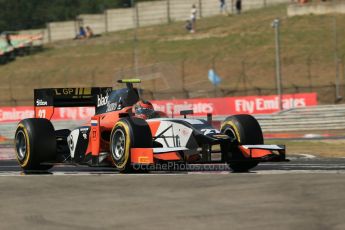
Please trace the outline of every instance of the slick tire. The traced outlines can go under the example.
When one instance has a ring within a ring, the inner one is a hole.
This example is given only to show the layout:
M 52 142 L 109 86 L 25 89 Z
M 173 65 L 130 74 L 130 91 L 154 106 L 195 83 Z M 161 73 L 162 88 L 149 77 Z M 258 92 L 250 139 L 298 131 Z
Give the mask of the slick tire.
M 49 120 L 45 119 L 37 118 L 23 119 L 18 125 L 15 134 L 15 148 L 17 160 L 20 166 L 24 170 L 47 170 L 54 166 L 52 165 L 45 165 L 41 163 L 54 161 L 56 157 L 56 140 L 54 128 L 52 124 Z
M 253 116 L 249 115 L 234 115 L 226 118 L 221 127 L 221 132 L 229 136 L 236 142 L 240 145 L 259 145 L 264 143 L 263 133 L 259 124 L 257 120 Z M 231 169 L 235 172 L 246 172 L 251 169 L 258 165 L 258 161 L 249 160 L 245 158 L 239 149 L 236 147 L 226 151 L 231 153 L 230 160 L 228 157 L 228 164 Z
M 145 120 L 139 118 L 131 117 L 120 119 L 115 125 L 112 130 L 110 138 L 110 145 L 111 159 L 114 165 L 120 172 L 125 173 L 141 172 L 145 172 L 147 170 L 140 170 L 135 167 L 131 164 L 131 154 L 130 152 L 131 148 L 153 148 L 153 141 L 151 131 L 149 126 Z

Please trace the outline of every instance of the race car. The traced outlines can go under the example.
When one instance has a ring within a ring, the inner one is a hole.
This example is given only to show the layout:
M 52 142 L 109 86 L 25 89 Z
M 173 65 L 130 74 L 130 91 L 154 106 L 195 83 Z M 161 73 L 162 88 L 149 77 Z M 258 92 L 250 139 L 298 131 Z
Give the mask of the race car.
M 276 161 L 285 161 L 285 145 L 265 145 L 261 128 L 256 119 L 250 115 L 235 115 L 227 117 L 223 122 L 220 129 L 213 127 L 210 115 L 208 120 L 187 118 L 194 111 L 181 111 L 181 118 L 171 118 L 159 111 L 154 111 L 152 104 L 141 99 L 139 90 L 134 87 L 134 83 L 140 83 L 140 79 L 127 79 L 117 81 L 126 84 L 125 88 L 114 90 L 110 87 L 94 88 L 62 88 L 34 89 L 35 117 L 20 121 L 15 133 L 15 147 L 17 159 L 20 166 L 24 171 L 37 170 L 49 170 L 55 165 L 60 163 L 86 165 L 97 167 L 111 166 L 122 172 L 127 173 L 141 171 L 149 166 L 173 162 L 177 164 L 200 164 L 221 163 L 228 164 L 233 171 L 240 172 L 247 171 L 257 166 L 259 162 Z M 89 122 L 72 130 L 67 129 L 55 130 L 51 120 L 55 107 L 81 107 L 84 106 L 95 106 L 95 115 L 91 117 Z

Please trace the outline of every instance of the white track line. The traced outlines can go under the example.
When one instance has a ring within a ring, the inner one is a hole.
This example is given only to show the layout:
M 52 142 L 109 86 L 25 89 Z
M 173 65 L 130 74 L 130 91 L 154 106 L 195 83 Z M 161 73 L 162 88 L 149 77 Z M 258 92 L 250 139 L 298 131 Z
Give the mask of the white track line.
M 324 168 L 331 167 L 345 167 L 345 165 L 343 164 L 324 164 L 320 163 L 310 164 L 303 163 L 299 164 L 300 163 L 293 164 L 289 163 L 287 164 L 283 164 L 279 165 L 270 163 L 266 163 L 258 166 L 258 167 L 263 166 L 271 166 L 288 167 L 326 167 Z
M 309 154 L 297 154 L 303 157 L 304 158 L 308 159 L 312 159 L 316 158 L 316 156 Z
M 287 174 L 345 174 L 345 170 L 263 170 L 261 171 L 255 171 L 254 170 L 255 174 L 267 175 L 271 175 L 278 174 L 276 175 Z
M 138 174 L 129 174 L 109 173 L 99 172 L 101 173 L 78 172 L 74 173 L 66 172 L 55 172 L 51 174 L 25 174 L 21 172 L 6 172 L 0 173 L 0 178 L 3 177 L 30 176 L 34 177 L 43 176 L 113 176 L 142 177 L 166 176 L 170 176 L 199 175 L 221 175 L 238 176 L 249 175 L 247 176 L 254 175 L 271 175 L 294 174 L 345 174 L 345 170 L 264 170 L 260 171 L 252 171 L 249 173 L 233 173 L 229 171 L 211 172 L 198 172 L 176 173 L 160 173 Z
M 287 157 L 288 159 L 293 161 L 295 160 L 302 159 L 304 160 L 309 159 L 313 159 L 317 158 L 317 157 L 311 154 L 294 153 L 293 153 L 294 154 L 290 155 L 288 153 Z

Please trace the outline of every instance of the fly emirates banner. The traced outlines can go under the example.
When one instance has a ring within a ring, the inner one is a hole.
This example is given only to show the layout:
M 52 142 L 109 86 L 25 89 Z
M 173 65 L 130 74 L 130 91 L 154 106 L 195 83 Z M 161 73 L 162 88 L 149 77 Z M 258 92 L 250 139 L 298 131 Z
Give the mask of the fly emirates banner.
M 170 117 L 172 114 L 179 115 L 181 110 L 193 110 L 195 115 L 206 115 L 207 113 L 211 113 L 216 116 L 225 116 L 233 114 L 270 114 L 279 111 L 280 103 L 279 96 L 275 95 L 269 96 L 254 96 L 236 97 L 214 98 L 185 99 L 167 100 L 162 100 L 152 101 L 155 109 L 167 113 Z M 284 110 L 293 108 L 297 108 L 317 105 L 317 93 L 302 93 L 300 94 L 287 94 L 282 96 L 282 106 Z
M 194 115 L 201 116 L 205 116 L 209 113 L 211 113 L 215 116 L 225 116 L 235 114 L 269 114 L 279 111 L 279 98 L 276 94 L 269 96 L 257 96 L 235 97 L 213 98 L 186 99 L 166 100 L 158 100 L 150 101 L 154 104 L 155 109 L 164 112 L 169 116 L 178 116 L 182 110 L 194 110 Z M 67 108 L 55 108 L 53 120 L 89 120 L 94 114 L 94 108 L 90 107 L 69 107 Z M 303 93 L 301 94 L 291 94 L 283 95 L 282 100 L 283 109 L 287 109 L 304 107 L 317 105 L 317 93 Z M 16 122 L 22 119 L 29 118 L 34 116 L 34 108 L 31 106 L 18 106 L 16 107 L 0 107 L 0 122 Z

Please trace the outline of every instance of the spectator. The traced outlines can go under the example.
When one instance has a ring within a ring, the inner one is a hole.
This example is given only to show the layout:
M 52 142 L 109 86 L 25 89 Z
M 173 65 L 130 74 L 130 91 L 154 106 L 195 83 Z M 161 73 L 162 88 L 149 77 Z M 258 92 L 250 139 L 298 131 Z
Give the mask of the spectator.
M 219 0 L 220 2 L 220 13 L 229 15 L 227 8 L 227 5 L 226 0 Z
M 13 46 L 11 39 L 11 37 L 9 33 L 6 33 L 5 38 L 8 46 Z
M 86 32 L 84 28 L 85 27 L 80 26 L 79 28 L 79 32 L 76 36 L 75 39 L 82 39 L 86 38 Z
M 190 33 L 192 29 L 192 24 L 191 20 L 187 20 L 185 25 L 186 31 L 187 29 Z
M 91 38 L 94 37 L 94 34 L 92 29 L 88 26 L 86 26 L 86 36 L 87 38 Z
M 242 1 L 240 0 L 236 0 L 236 8 L 237 14 L 241 14 L 242 6 Z
M 195 33 L 196 29 L 196 22 L 197 12 L 196 5 L 194 4 L 192 5 L 191 14 L 191 19 L 192 29 L 190 31 L 191 33 Z

